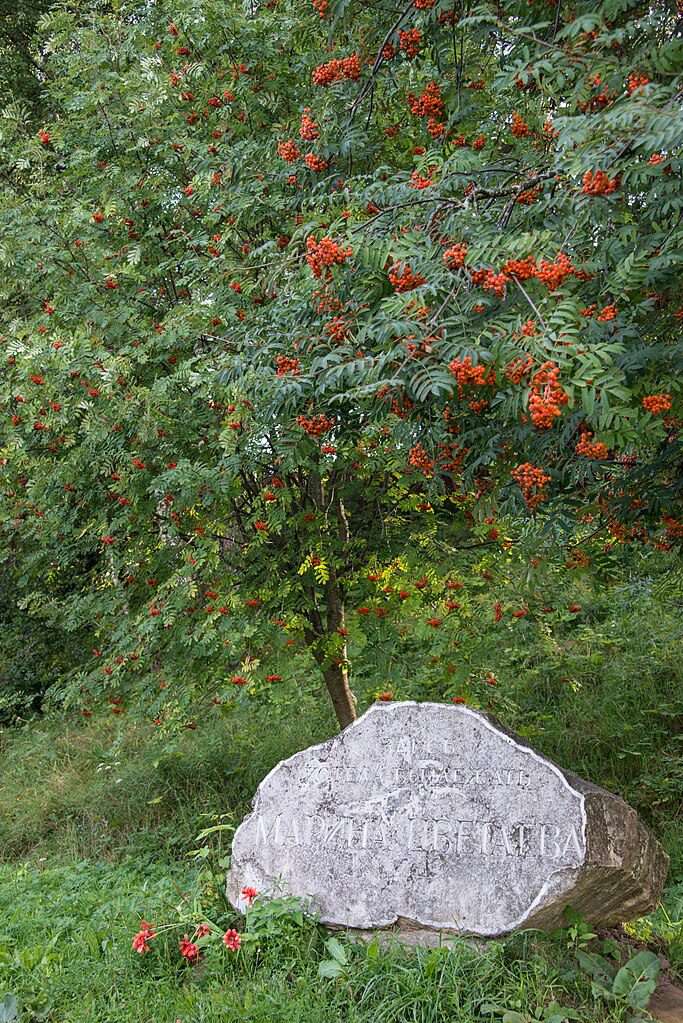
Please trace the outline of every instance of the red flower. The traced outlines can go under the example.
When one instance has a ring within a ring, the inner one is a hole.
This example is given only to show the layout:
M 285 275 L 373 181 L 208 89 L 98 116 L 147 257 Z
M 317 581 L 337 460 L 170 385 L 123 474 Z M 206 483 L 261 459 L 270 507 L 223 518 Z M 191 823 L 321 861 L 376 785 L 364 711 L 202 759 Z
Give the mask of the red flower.
M 223 936 L 223 942 L 228 950 L 235 952 L 239 950 L 241 945 L 241 938 L 239 933 L 233 929 L 228 929 Z
M 258 531 L 265 532 L 268 528 L 268 523 L 262 520 L 258 520 L 254 522 L 254 529 Z
M 383 702 L 390 702 L 394 700 L 394 695 L 392 691 L 384 691 L 377 694 L 377 700 Z
M 100 542 L 104 545 L 111 545 L 115 543 L 115 537 L 111 535 L 106 535 L 100 538 Z
M 464 704 L 467 702 L 466 701 L 465 697 L 461 696 L 454 696 L 451 702 L 455 704 Z
M 282 681 L 282 676 L 278 674 L 270 674 L 265 676 L 265 680 L 268 682 L 277 682 Z
M 211 932 L 211 928 L 207 923 L 203 923 L 198 925 L 194 936 L 197 940 L 205 936 Z
M 132 940 L 132 948 L 139 954 L 144 954 L 150 951 L 149 941 L 156 937 L 156 933 L 153 925 L 141 919 L 140 925 L 140 929 L 134 936 Z
M 179 949 L 181 956 L 193 964 L 197 962 L 200 955 L 200 951 L 197 945 L 188 939 L 187 933 L 179 943 Z
M 231 679 L 232 684 L 235 685 L 242 686 L 247 684 L 248 680 L 245 676 L 241 675 L 233 675 Z
M 254 901 L 258 894 L 257 890 L 250 886 L 246 886 L 241 889 L 241 894 L 250 906 L 253 901 Z

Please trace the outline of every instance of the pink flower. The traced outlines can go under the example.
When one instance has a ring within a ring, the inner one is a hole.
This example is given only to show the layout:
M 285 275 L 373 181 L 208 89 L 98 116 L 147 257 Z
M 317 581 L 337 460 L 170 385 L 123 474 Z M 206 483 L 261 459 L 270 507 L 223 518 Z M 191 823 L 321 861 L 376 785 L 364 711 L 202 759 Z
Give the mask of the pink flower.
M 228 929 L 223 936 L 223 942 L 228 950 L 235 952 L 239 950 L 241 945 L 241 938 L 239 933 L 233 929 Z

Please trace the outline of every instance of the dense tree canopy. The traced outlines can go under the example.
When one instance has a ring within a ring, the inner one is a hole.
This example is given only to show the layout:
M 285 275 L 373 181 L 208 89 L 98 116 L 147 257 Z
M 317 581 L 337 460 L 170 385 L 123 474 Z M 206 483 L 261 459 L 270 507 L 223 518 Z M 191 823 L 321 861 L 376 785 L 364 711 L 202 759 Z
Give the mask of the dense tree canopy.
M 341 725 L 353 718 L 347 640 L 363 640 L 408 603 L 425 608 L 421 629 L 448 650 L 459 624 L 457 561 L 488 550 L 505 559 L 526 534 L 562 530 L 608 543 L 644 542 L 671 549 L 683 540 L 680 416 L 683 224 L 680 12 L 673 3 L 414 0 L 402 7 L 331 0 L 228 3 L 223 0 L 113 1 L 56 7 L 39 25 L 36 49 L 45 63 L 40 107 L 14 100 L 2 118 L 2 265 L 3 345 L 0 540 L 23 607 L 41 620 L 88 632 L 92 655 L 73 673 L 67 696 L 79 703 L 105 691 L 116 704 L 128 688 L 154 693 L 155 714 L 179 692 L 232 694 L 280 682 L 269 652 L 304 644 L 322 670 Z

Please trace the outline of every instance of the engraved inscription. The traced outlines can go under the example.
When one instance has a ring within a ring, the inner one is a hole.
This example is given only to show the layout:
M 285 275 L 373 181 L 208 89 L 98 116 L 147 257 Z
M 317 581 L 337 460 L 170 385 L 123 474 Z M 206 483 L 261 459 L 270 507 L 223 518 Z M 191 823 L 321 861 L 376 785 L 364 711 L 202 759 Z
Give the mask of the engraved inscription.
M 560 770 L 469 708 L 406 703 L 376 707 L 334 739 L 294 756 L 274 769 L 260 786 L 252 814 L 240 826 L 233 842 L 230 894 L 235 899 L 245 884 L 263 893 L 287 892 L 311 900 L 322 922 L 365 928 L 388 926 L 399 918 L 421 925 L 479 934 L 499 934 L 519 926 L 545 898 L 559 899 L 570 890 L 586 856 L 584 801 Z

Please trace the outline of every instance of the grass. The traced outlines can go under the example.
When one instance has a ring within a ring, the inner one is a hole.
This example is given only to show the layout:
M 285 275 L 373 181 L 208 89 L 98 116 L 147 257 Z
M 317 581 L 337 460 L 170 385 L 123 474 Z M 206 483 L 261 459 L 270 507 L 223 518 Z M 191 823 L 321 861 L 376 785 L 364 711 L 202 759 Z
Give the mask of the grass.
M 192 891 L 196 878 L 193 867 L 138 857 L 111 864 L 82 861 L 59 867 L 0 866 L 0 914 L 4 922 L 0 950 L 0 986 L 18 996 L 25 1020 L 70 1023 L 219 1023 L 442 1023 L 479 1023 L 500 1018 L 481 1009 L 488 1002 L 509 1010 L 530 1012 L 530 1020 L 552 1002 L 579 1010 L 584 1020 L 599 1023 L 625 1019 L 625 1007 L 593 1002 L 588 978 L 578 970 L 565 934 L 555 940 L 529 933 L 476 950 L 460 941 L 451 952 L 444 949 L 409 952 L 396 947 L 348 945 L 349 967 L 338 981 L 318 977 L 319 962 L 326 957 L 324 933 L 312 923 L 285 928 L 235 956 L 224 952 L 193 968 L 178 958 L 174 936 L 151 955 L 140 957 L 131 951 L 130 940 L 141 916 L 160 918 Z
M 462 941 L 451 951 L 348 945 L 349 963 L 336 981 L 318 976 L 328 936 L 310 921 L 299 926 L 286 919 L 234 957 L 222 948 L 194 968 L 179 959 L 176 930 L 155 942 L 153 955 L 138 957 L 129 944 L 142 916 L 163 925 L 203 914 L 229 925 L 213 884 L 187 854 L 208 816 L 223 814 L 234 824 L 242 817 L 262 776 L 280 759 L 333 733 L 328 704 L 306 690 L 295 715 L 255 700 L 233 715 L 216 706 L 192 729 L 172 736 L 133 716 L 99 712 L 89 719 L 52 715 L 0 733 L 0 919 L 0 991 L 16 993 L 22 1006 L 21 1023 L 300 1023 L 493 1023 L 507 1009 L 515 1023 L 535 1023 L 556 1002 L 589 1023 L 616 1023 L 627 1018 L 625 1004 L 594 1000 L 588 976 L 577 966 L 571 934 L 549 937 L 527 932 L 476 951 Z M 654 829 L 672 856 L 670 883 L 662 906 L 651 916 L 626 926 L 627 939 L 665 954 L 674 976 L 683 977 L 683 697 L 680 612 L 681 596 L 653 581 L 585 591 L 582 622 L 561 622 L 554 627 L 511 621 L 492 635 L 482 622 L 480 664 L 473 649 L 470 666 L 494 671 L 500 685 L 485 693 L 485 706 L 558 763 L 627 797 Z M 406 672 L 400 698 L 444 699 L 446 694 L 422 681 L 417 661 Z M 378 679 L 359 670 L 361 706 L 368 704 Z

